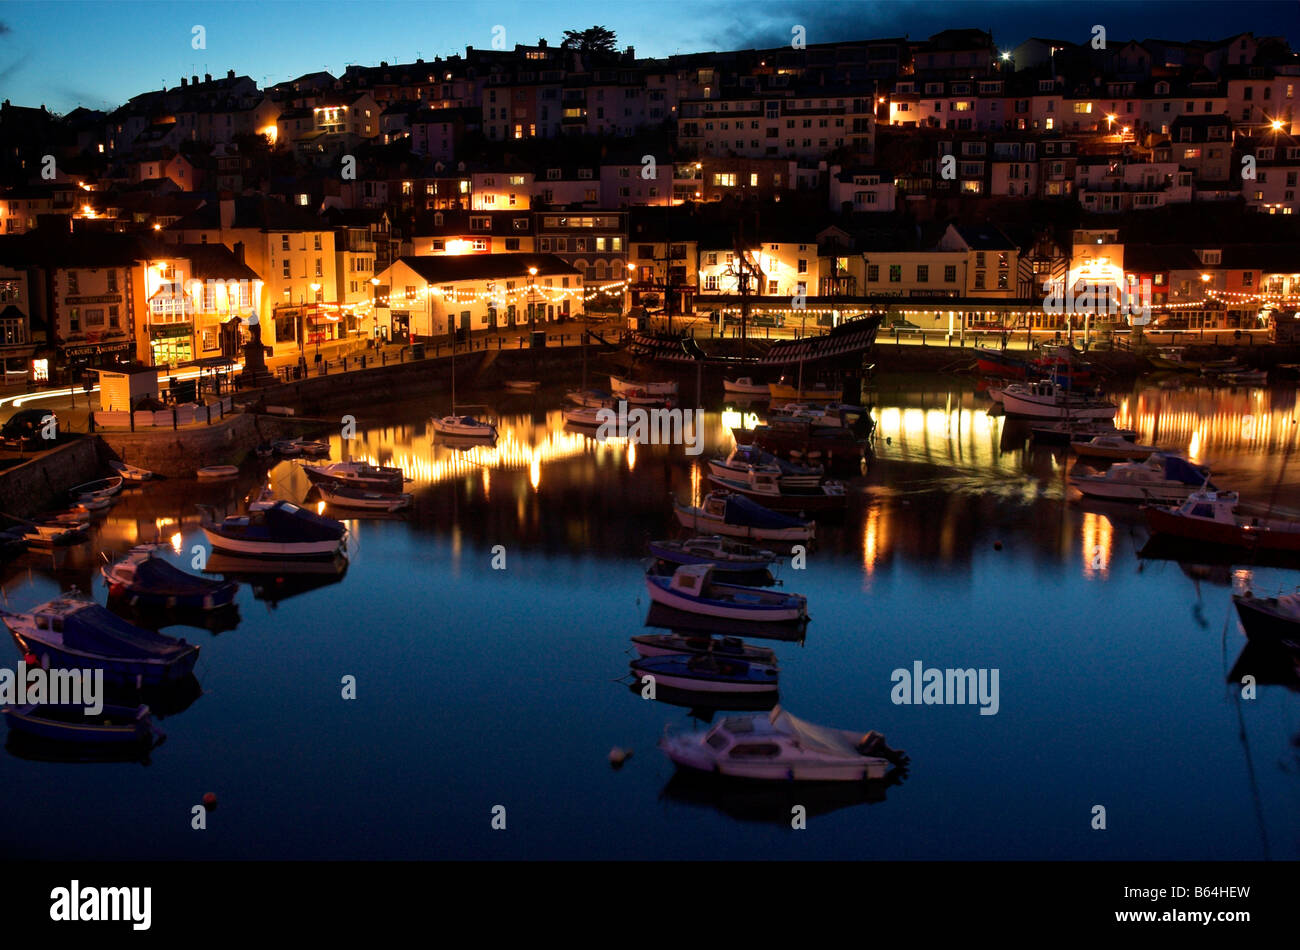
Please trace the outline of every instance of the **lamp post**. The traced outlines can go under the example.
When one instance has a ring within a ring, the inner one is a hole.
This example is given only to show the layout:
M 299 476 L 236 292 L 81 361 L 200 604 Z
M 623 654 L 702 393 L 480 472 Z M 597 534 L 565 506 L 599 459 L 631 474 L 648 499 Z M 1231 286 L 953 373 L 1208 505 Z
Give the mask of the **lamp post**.
M 528 294 L 528 302 L 530 333 L 530 347 L 534 339 L 535 329 L 535 324 L 536 308 L 534 300 L 535 284 L 535 280 L 538 270 L 536 266 L 529 266 L 528 271 L 530 276 Z
M 629 314 L 633 305 L 632 278 L 637 266 L 632 262 L 628 262 L 626 266 L 627 270 L 626 288 L 627 292 L 627 305 L 626 309 Z
M 314 296 L 314 304 L 319 303 L 319 293 L 321 289 L 321 284 L 313 282 L 310 286 Z M 320 344 L 320 336 L 322 331 L 314 331 L 317 358 L 319 358 Z

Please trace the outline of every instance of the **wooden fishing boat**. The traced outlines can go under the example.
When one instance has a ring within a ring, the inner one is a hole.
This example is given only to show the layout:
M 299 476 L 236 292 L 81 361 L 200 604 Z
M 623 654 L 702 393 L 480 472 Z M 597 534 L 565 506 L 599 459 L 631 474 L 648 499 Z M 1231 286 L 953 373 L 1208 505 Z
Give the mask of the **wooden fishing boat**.
M 773 622 L 802 620 L 807 618 L 806 599 L 801 595 L 746 586 L 718 583 L 713 580 L 713 568 L 708 565 L 682 565 L 669 578 L 647 573 L 645 580 L 650 599 L 668 607 L 712 617 Z
M 637 677 L 652 676 L 656 684 L 673 689 L 702 693 L 748 694 L 757 693 L 776 693 L 778 689 L 779 670 L 775 665 L 755 663 L 708 654 L 700 655 L 671 655 L 642 658 L 631 662 L 629 666 Z
M 598 408 L 592 407 L 578 407 L 563 410 L 563 417 L 566 424 L 584 428 L 597 428 L 603 424 L 608 417 L 608 413 L 603 411 L 605 407 Z
M 44 546 L 60 546 L 78 543 L 88 538 L 88 525 L 84 523 L 75 523 L 55 522 L 46 524 L 33 523 L 25 529 L 24 537 L 29 545 Z
M 118 460 L 110 460 L 108 464 L 127 482 L 143 482 L 151 479 L 155 476 L 152 471 L 134 466 Z
M 215 465 L 202 467 L 197 470 L 196 475 L 199 479 L 208 480 L 222 480 L 236 478 L 239 474 L 239 467 L 232 465 Z
M 0 616 L 24 654 L 35 654 L 43 667 L 57 669 L 103 669 L 105 680 L 116 684 L 153 685 L 178 681 L 192 672 L 199 653 L 199 646 L 133 625 L 97 604 L 72 596 L 63 596 L 22 614 L 0 609 Z
M 673 655 L 700 655 L 713 654 L 719 656 L 775 666 L 776 662 L 775 652 L 771 648 L 753 646 L 736 637 L 716 637 L 698 634 L 693 635 L 674 632 L 665 634 L 641 634 L 630 638 L 640 656 L 647 657 Z
M 866 446 L 848 428 L 816 426 L 808 420 L 795 419 L 787 420 L 773 419 L 770 424 L 757 426 L 753 429 L 733 428 L 732 433 L 738 445 L 751 445 L 802 464 L 828 464 L 857 461 L 862 458 Z
M 213 580 L 189 574 L 156 555 L 157 545 L 140 545 L 130 550 L 124 559 L 100 568 L 111 597 L 120 599 L 132 606 L 211 611 L 229 607 L 233 602 L 239 586 L 235 582 Z
M 347 528 L 339 521 L 310 512 L 282 499 L 265 509 L 251 510 L 247 515 L 231 516 L 216 524 L 205 514 L 202 529 L 210 544 L 218 551 L 237 555 L 283 559 L 290 558 L 332 558 L 342 549 Z
M 618 400 L 610 393 L 605 391 L 585 389 L 566 393 L 565 399 L 569 402 L 580 407 L 593 408 L 612 407 Z
M 975 346 L 976 370 L 982 375 L 1013 379 L 1026 379 L 1030 374 L 1030 360 L 1027 354 L 1017 354 L 1010 351 L 981 346 Z
M 409 506 L 413 496 L 408 493 L 392 493 L 367 489 L 355 486 L 331 484 L 327 482 L 322 482 L 316 486 L 322 498 L 333 507 L 393 512 Z
M 1240 515 L 1237 510 L 1239 499 L 1237 493 L 1205 490 L 1191 493 L 1178 507 L 1154 505 L 1143 508 L 1149 529 L 1153 534 L 1179 538 L 1204 544 L 1249 550 L 1300 553 L 1300 521 Z
M 772 541 L 797 542 L 809 541 L 815 536 L 816 522 L 806 521 L 773 511 L 742 495 L 720 491 L 709 493 L 698 508 L 674 502 L 675 515 L 680 524 L 697 532 Z
M 778 706 L 768 714 L 726 716 L 704 732 L 668 732 L 660 739 L 659 748 L 680 768 L 734 778 L 779 782 L 799 781 L 822 782 L 826 781 L 857 782 L 884 778 L 891 767 L 904 768 L 909 762 L 905 752 L 888 747 L 882 734 L 874 731 L 864 733 L 819 726 L 795 718 Z
M 291 442 L 298 448 L 298 455 L 309 458 L 328 458 L 330 453 L 329 443 L 317 440 L 297 439 Z
M 151 743 L 155 733 L 150 708 L 145 705 L 134 706 L 104 705 L 98 713 L 88 714 L 85 705 L 34 703 L 21 706 L 7 706 L 1 711 L 12 733 L 19 733 L 42 740 L 79 744 L 133 745 Z
M 302 448 L 296 440 L 278 440 L 272 443 L 273 450 L 276 455 L 282 458 L 295 458 L 301 456 L 302 452 Z

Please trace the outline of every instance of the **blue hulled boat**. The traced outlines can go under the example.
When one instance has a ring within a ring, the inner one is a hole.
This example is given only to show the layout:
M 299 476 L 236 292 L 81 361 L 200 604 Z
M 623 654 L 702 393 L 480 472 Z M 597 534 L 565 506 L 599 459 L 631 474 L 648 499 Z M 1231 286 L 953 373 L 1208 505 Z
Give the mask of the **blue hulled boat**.
M 96 714 L 88 714 L 82 705 L 39 703 L 6 707 L 1 711 L 12 733 L 20 733 L 37 739 L 85 745 L 130 745 L 151 743 L 155 733 L 149 707 L 144 705 L 134 707 L 105 705 Z
M 136 626 L 94 603 L 66 595 L 23 614 L 0 610 L 0 615 L 23 654 L 34 654 L 45 667 L 52 669 L 103 669 L 106 682 L 131 685 L 157 685 L 178 681 L 191 673 L 197 660 L 199 646 Z
M 218 581 L 189 574 L 157 556 L 152 545 L 134 547 L 123 560 L 101 568 L 101 573 L 109 587 L 110 596 L 119 597 L 132 606 L 203 610 L 216 610 L 232 605 L 239 585 L 229 580 Z
M 702 655 L 668 655 L 642 658 L 631 662 L 630 669 L 639 676 L 652 675 L 656 684 L 683 691 L 717 693 L 777 693 L 779 670 L 775 664 L 764 664 L 706 654 Z

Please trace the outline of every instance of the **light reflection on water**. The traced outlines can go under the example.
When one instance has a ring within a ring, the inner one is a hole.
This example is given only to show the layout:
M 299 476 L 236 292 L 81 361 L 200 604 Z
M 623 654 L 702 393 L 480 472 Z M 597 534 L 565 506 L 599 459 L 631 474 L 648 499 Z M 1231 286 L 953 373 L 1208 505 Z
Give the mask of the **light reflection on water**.
M 346 578 L 268 607 L 240 591 L 241 626 L 202 641 L 205 697 L 168 723 L 169 740 L 149 768 L 63 771 L 0 755 L 0 784 L 42 791 L 25 798 L 26 819 L 11 832 L 19 854 L 38 849 L 37 834 L 58 836 L 58 854 L 192 857 L 188 827 L 157 820 L 164 803 L 187 800 L 200 776 L 216 776 L 231 828 L 207 844 L 215 856 L 257 856 L 274 839 L 275 857 L 482 857 L 483 802 L 507 801 L 527 815 L 519 835 L 496 844 L 502 857 L 700 857 L 1260 857 L 1260 831 L 1245 783 L 1258 784 L 1273 857 L 1298 857 L 1297 778 L 1279 768 L 1252 774 L 1243 761 L 1240 724 L 1225 698 L 1225 678 L 1244 641 L 1231 622 L 1230 585 L 1295 586 L 1295 572 L 1137 560 L 1146 533 L 1136 509 L 1069 500 L 1067 452 L 1032 445 L 1024 423 L 988 413 L 989 400 L 962 380 L 911 377 L 879 380 L 875 453 L 866 476 L 852 480 L 845 520 L 821 525 L 805 571 L 782 568 L 784 588 L 806 594 L 813 619 L 805 645 L 779 644 L 783 705 L 817 723 L 879 729 L 913 754 L 913 775 L 870 809 L 849 805 L 817 819 L 824 834 L 800 836 L 738 822 L 728 800 L 666 792 L 673 772 L 653 748 L 665 721 L 681 721 L 684 711 L 641 700 L 618 683 L 646 609 L 640 562 L 646 539 L 676 534 L 670 498 L 698 503 L 709 488 L 707 454 L 731 448 L 730 428 L 758 421 L 749 408 L 713 406 L 703 417 L 706 455 L 690 458 L 679 448 L 600 441 L 564 428 L 558 393 L 538 393 L 536 413 L 502 411 L 497 446 L 454 447 L 439 442 L 419 405 L 389 407 L 373 427 L 360 422 L 352 456 L 407 469 L 415 504 L 400 518 L 349 518 L 354 550 Z M 1276 491 L 1278 510 L 1300 503 L 1300 467 L 1282 468 L 1295 391 L 1184 392 L 1137 387 L 1119 417 L 1157 445 L 1195 439 L 1225 485 L 1265 504 Z M 99 553 L 161 538 L 182 567 L 200 542 L 196 500 L 234 512 L 267 481 L 296 502 L 314 498 L 297 463 L 283 461 L 226 486 L 172 480 L 129 492 L 99 525 L 94 544 L 55 555 L 28 555 L 5 570 L 10 605 L 26 608 L 72 583 L 91 590 Z M 1002 712 L 982 718 L 968 708 L 895 707 L 888 701 L 890 671 L 919 659 L 930 665 L 1001 668 Z M 1243 713 L 1255 755 L 1281 761 L 1299 728 L 1293 692 L 1268 686 Z M 1077 813 L 1081 796 L 1145 819 L 1099 845 Z M 103 828 L 82 804 L 86 795 L 124 803 Z M 364 702 L 340 704 L 336 685 L 342 672 L 357 673 Z M 612 773 L 603 757 L 613 744 L 638 750 L 625 769 Z M 988 815 L 1014 813 L 1016 834 L 986 833 Z M 490 550 L 505 546 L 509 570 L 490 570 Z

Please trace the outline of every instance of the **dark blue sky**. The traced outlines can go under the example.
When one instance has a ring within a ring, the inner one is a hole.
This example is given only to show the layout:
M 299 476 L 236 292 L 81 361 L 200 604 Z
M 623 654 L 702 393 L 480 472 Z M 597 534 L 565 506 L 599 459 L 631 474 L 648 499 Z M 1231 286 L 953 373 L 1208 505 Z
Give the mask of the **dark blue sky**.
M 144 90 L 177 85 L 182 75 L 235 72 L 271 83 L 323 68 L 339 74 L 348 63 L 372 64 L 463 52 L 465 46 L 492 47 L 493 27 L 504 26 L 506 44 L 561 41 L 563 30 L 601 24 L 617 32 L 620 48 L 632 43 L 640 56 L 785 44 L 795 24 L 806 26 L 809 43 L 842 38 L 907 35 L 916 40 L 948 27 L 976 27 L 992 31 L 998 44 L 1008 49 L 1032 34 L 1087 41 L 1093 24 L 1105 24 L 1110 38 L 1218 38 L 1245 31 L 1300 38 L 1300 4 L 1295 0 L 1237 2 L 1053 3 L 998 0 L 848 0 L 844 2 L 684 2 L 680 0 L 586 0 L 507 2 L 372 0 L 225 2 L 8 2 L 0 5 L 0 98 L 63 112 L 77 106 L 109 108 Z M 206 50 L 191 48 L 192 26 L 206 27 Z

